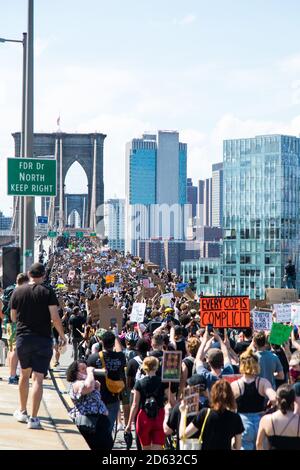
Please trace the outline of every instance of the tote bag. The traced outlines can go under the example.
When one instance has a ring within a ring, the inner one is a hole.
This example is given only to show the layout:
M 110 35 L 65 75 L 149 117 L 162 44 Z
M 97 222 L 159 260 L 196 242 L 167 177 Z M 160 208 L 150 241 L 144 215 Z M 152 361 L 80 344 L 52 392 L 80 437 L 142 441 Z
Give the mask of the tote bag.
M 200 434 L 199 439 L 188 439 L 184 438 L 180 440 L 180 450 L 200 450 L 202 449 L 203 439 L 203 435 L 206 423 L 211 410 L 212 409 L 208 408 L 204 419 Z M 185 430 L 186 428 L 186 413 L 185 415 Z

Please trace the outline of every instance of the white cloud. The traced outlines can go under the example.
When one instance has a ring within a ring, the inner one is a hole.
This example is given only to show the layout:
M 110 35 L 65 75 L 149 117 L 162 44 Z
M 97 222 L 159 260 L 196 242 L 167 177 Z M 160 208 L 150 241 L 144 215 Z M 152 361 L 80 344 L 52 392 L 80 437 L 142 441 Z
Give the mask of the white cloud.
M 176 25 L 187 25 L 195 22 L 197 19 L 196 15 L 192 14 L 188 14 L 183 17 L 179 19 L 175 18 L 172 21 L 173 24 Z

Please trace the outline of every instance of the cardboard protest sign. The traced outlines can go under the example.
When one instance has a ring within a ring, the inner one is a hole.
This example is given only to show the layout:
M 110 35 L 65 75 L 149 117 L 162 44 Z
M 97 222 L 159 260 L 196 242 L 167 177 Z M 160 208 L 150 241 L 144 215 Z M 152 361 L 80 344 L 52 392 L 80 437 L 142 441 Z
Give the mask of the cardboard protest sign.
M 295 325 L 299 326 L 300 324 L 300 304 L 292 304 L 291 309 L 291 322 Z
M 200 326 L 204 327 L 210 324 L 217 328 L 241 328 L 250 327 L 249 297 L 244 296 L 238 296 L 234 297 L 200 297 Z
M 184 389 L 184 399 L 183 397 L 184 403 L 187 408 L 187 416 L 190 416 L 197 415 L 199 410 L 199 403 L 200 389 L 200 385 L 195 385 L 197 386 L 188 387 Z
M 177 298 L 179 298 L 183 297 L 184 294 L 182 292 L 176 291 L 174 293 L 174 297 Z
M 193 290 L 189 288 L 186 288 L 184 292 L 184 297 L 185 297 L 189 300 L 194 301 L 195 299 L 195 292 L 193 292 Z
M 290 303 L 298 301 L 298 294 L 296 289 L 290 289 L 270 288 L 266 288 L 266 301 L 268 305 L 270 305 L 282 303 Z
M 101 302 L 100 304 L 100 299 L 97 299 L 93 300 L 88 300 L 86 301 L 88 313 L 91 317 L 92 318 L 92 322 L 94 323 L 98 321 L 100 316 L 100 308 Z
M 253 329 L 259 331 L 267 331 L 271 330 L 272 324 L 272 311 L 254 310 L 252 311 L 253 319 Z
M 106 284 L 114 283 L 115 277 L 114 275 L 106 275 L 105 281 L 106 279 Z
M 173 294 L 172 293 L 168 293 L 166 294 L 162 294 L 160 301 L 160 305 L 162 306 L 169 307 L 171 306 L 171 299 L 173 298 Z
M 281 345 L 287 341 L 289 340 L 290 335 L 293 328 L 292 326 L 284 325 L 280 323 L 275 323 L 275 321 L 272 325 L 269 341 L 272 344 Z
M 159 292 L 157 287 L 150 288 L 152 287 L 149 288 L 143 288 L 142 292 L 142 296 L 146 299 L 151 299 Z
M 291 310 L 292 304 L 275 304 L 273 305 L 276 315 L 276 319 L 278 323 L 290 323 L 291 321 Z
M 266 300 L 252 299 L 250 299 L 250 310 L 252 310 L 256 307 L 258 309 L 264 309 L 269 308 L 267 304 Z
M 162 382 L 180 382 L 181 373 L 182 355 L 182 351 L 163 351 L 162 374 Z
M 100 323 L 100 327 L 108 330 L 111 327 L 115 324 L 119 325 L 118 326 L 118 331 L 121 331 L 122 329 L 123 310 L 120 309 L 107 307 L 108 308 L 101 308 L 100 317 L 99 319 Z
M 132 311 L 130 317 L 130 321 L 133 322 L 137 322 L 138 324 L 143 322 L 144 318 L 145 311 L 146 307 L 146 303 L 141 303 L 135 302 L 132 307 Z

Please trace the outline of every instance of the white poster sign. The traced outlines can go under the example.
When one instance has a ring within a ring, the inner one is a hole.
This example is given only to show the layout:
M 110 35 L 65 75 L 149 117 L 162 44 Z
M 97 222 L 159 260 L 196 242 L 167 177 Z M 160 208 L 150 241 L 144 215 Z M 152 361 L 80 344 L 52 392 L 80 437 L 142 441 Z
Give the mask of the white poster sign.
M 137 322 L 138 324 L 143 322 L 144 318 L 145 311 L 146 307 L 146 303 L 137 303 L 137 302 L 133 304 L 132 311 L 130 317 L 130 321 L 133 322 Z
M 276 315 L 276 319 L 278 323 L 287 323 L 291 322 L 291 310 L 292 304 L 275 304 L 273 305 Z
M 300 326 L 300 304 L 292 304 L 291 307 L 291 322 L 295 325 Z
M 252 311 L 253 315 L 253 326 L 254 330 L 261 331 L 267 331 L 271 330 L 272 324 L 272 312 L 270 311 L 266 311 L 254 310 Z

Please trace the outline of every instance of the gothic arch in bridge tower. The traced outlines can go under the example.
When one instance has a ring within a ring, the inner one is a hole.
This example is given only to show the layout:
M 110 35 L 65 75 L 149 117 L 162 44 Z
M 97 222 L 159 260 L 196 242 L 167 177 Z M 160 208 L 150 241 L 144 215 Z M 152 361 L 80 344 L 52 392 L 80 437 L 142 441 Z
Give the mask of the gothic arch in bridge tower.
M 66 225 L 67 219 L 65 212 L 65 180 L 67 172 L 74 162 L 78 162 L 82 167 L 87 175 L 88 185 L 88 192 L 86 200 L 86 219 L 89 226 L 96 225 L 100 222 L 101 217 L 96 216 L 96 211 L 99 206 L 104 204 L 103 162 L 103 150 L 105 135 L 100 133 L 82 134 L 72 134 L 58 132 L 54 133 L 42 133 L 34 134 L 34 157 L 46 157 L 53 158 L 57 157 L 57 193 L 54 203 L 54 214 L 50 211 L 54 228 L 55 227 Z M 21 135 L 19 132 L 12 134 L 15 142 L 15 156 L 20 157 L 20 149 Z M 48 215 L 50 202 L 50 198 L 42 198 L 41 215 Z M 61 178 L 63 184 L 61 189 Z

